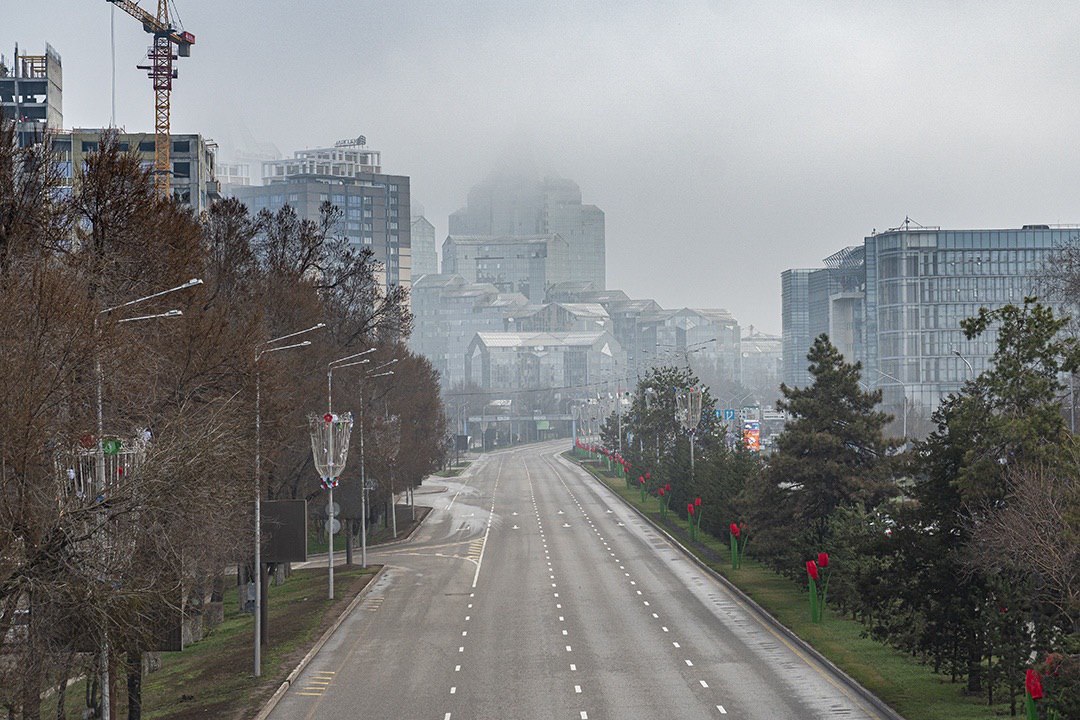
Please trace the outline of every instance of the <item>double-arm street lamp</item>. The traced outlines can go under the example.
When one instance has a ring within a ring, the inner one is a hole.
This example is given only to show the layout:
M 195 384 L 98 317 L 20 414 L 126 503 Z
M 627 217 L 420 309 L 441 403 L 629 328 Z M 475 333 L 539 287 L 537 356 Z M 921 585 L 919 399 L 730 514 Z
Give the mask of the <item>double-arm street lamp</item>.
M 97 489 L 91 493 L 91 497 L 104 499 L 106 492 L 103 409 L 104 377 L 101 362 L 101 353 L 96 347 L 99 319 L 114 312 L 141 304 L 166 295 L 202 284 L 202 279 L 194 278 L 178 286 L 106 308 L 98 312 L 94 318 L 94 363 L 96 386 L 96 419 L 97 439 L 95 471 Z M 106 633 L 101 647 L 102 711 L 104 717 L 110 717 L 110 686 L 108 652 L 108 638 Z M 119 319 L 117 323 L 124 323 L 183 316 L 182 310 L 174 309 L 165 312 Z
M 367 528 L 367 492 L 365 470 L 364 445 L 364 412 L 363 379 L 391 375 L 393 371 L 378 373 L 374 372 L 397 362 L 396 358 L 374 368 L 361 376 L 360 408 L 359 413 L 360 435 L 361 496 L 361 553 L 362 567 L 367 568 L 367 544 L 366 540 Z M 357 360 L 357 358 L 375 351 L 375 347 L 331 362 L 328 369 L 328 391 L 332 392 L 332 374 L 333 370 L 363 365 L 369 363 L 370 359 Z
M 280 336 L 256 345 L 254 358 L 256 379 L 255 451 L 254 497 L 255 510 L 254 531 L 254 555 L 255 587 L 254 610 L 255 621 L 254 642 L 254 677 L 261 677 L 262 592 L 261 549 L 261 374 L 260 361 L 263 356 L 275 352 L 310 346 L 311 341 L 304 341 L 283 345 L 277 344 L 325 327 L 325 323 L 319 323 L 306 329 Z

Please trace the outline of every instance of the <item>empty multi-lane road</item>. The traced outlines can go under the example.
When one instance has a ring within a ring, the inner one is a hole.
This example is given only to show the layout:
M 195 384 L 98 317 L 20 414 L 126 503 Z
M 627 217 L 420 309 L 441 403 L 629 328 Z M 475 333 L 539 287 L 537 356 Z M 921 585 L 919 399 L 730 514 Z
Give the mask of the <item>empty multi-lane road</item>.
M 270 717 L 276 720 L 308 718 L 394 718 L 444 720 L 568 719 L 573 720 L 688 718 L 878 718 L 877 714 L 847 686 L 762 623 L 735 598 L 609 492 L 559 455 L 566 443 L 526 447 L 484 456 L 460 478 L 437 481 L 447 491 L 425 495 L 434 512 L 410 542 L 370 553 L 370 561 L 387 565 L 386 572 L 288 691 Z

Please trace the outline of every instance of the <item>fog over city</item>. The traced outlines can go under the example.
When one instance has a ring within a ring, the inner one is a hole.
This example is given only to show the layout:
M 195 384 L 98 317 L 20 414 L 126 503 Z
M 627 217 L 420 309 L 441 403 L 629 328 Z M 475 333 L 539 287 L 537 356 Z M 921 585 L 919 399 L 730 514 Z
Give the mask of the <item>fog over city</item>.
M 784 268 L 818 266 L 822 258 L 872 232 L 913 220 L 948 227 L 1018 227 L 1026 223 L 1078 223 L 1077 99 L 1080 77 L 1075 45 L 1080 9 L 1075 3 L 875 3 L 871 4 L 576 2 L 541 3 L 317 2 L 183 0 L 177 15 L 197 39 L 191 58 L 180 63 L 172 104 L 173 132 L 202 134 L 217 140 L 223 157 L 250 140 L 272 143 L 284 154 L 364 133 L 389 172 L 411 176 L 413 212 L 422 207 L 441 241 L 447 234 L 447 215 L 465 204 L 468 189 L 495 169 L 522 162 L 578 182 L 584 199 L 606 213 L 607 285 L 670 307 L 722 307 L 744 324 L 780 332 L 780 273 Z M 48 41 L 64 59 L 64 123 L 69 127 L 105 127 L 110 119 L 110 5 L 102 0 L 5 3 L 0 48 L 9 57 L 16 43 L 37 54 Z M 148 82 L 134 66 L 143 63 L 148 36 L 116 13 L 116 124 L 136 132 L 154 128 Z

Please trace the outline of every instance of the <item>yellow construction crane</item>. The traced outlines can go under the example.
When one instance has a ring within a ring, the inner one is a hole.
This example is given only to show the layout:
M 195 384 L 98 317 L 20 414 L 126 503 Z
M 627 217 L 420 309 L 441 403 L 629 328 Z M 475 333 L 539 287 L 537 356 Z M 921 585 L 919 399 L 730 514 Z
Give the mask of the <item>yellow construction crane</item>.
M 136 0 L 108 0 L 142 23 L 144 31 L 153 35 L 153 44 L 148 51 L 149 65 L 139 65 L 138 69 L 147 70 L 155 92 L 155 134 L 154 186 L 165 198 L 170 196 L 171 174 L 170 154 L 171 148 L 170 123 L 170 98 L 173 80 L 178 76 L 172 64 L 177 57 L 188 57 L 196 38 L 192 33 L 173 27 L 169 17 L 168 0 L 158 0 L 156 16 L 139 6 Z M 177 46 L 177 54 L 173 55 L 173 45 Z

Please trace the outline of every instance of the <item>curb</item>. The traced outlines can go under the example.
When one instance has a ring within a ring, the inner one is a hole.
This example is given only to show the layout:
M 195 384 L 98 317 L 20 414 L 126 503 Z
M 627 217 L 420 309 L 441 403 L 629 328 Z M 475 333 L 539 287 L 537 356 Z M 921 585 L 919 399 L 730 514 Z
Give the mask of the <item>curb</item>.
M 373 545 L 368 545 L 369 554 L 375 548 L 381 548 L 399 545 L 410 541 L 413 537 L 424 524 L 433 512 L 434 508 L 427 506 L 416 505 L 415 507 L 422 507 L 427 508 L 428 512 L 424 514 L 424 516 L 413 528 L 408 535 Z M 356 548 L 353 549 L 355 554 Z
M 429 509 L 422 520 L 415 525 L 408 535 L 373 545 L 369 544 L 367 547 L 369 553 L 376 548 L 382 548 L 398 545 L 410 541 L 415 534 L 426 522 L 433 510 L 430 506 L 416 505 L 419 509 L 421 507 Z M 306 562 L 313 562 L 317 560 L 325 560 L 328 554 L 327 552 L 311 554 Z M 335 556 L 340 552 L 344 558 L 345 548 L 339 549 L 335 548 Z M 353 550 L 354 555 L 360 551 L 360 546 L 354 546 Z M 338 566 L 335 560 L 335 567 L 339 567 Z M 353 566 L 358 566 L 354 561 Z
M 324 633 L 286 678 L 256 716 L 254 720 L 265 720 L 281 700 L 299 676 L 306 668 L 314 657 L 322 648 L 345 620 L 383 575 L 386 569 L 384 565 L 371 579 L 349 604 L 332 625 Z
M 564 457 L 560 451 L 557 457 L 577 467 L 610 492 L 620 501 L 661 534 L 701 569 L 722 585 L 730 592 L 763 624 L 786 639 L 807 655 L 811 657 L 839 680 L 861 700 L 867 704 L 885 720 L 905 720 L 901 715 L 787 627 L 724 576 L 716 571 L 674 537 L 665 529 L 614 490 L 605 482 L 574 461 Z

